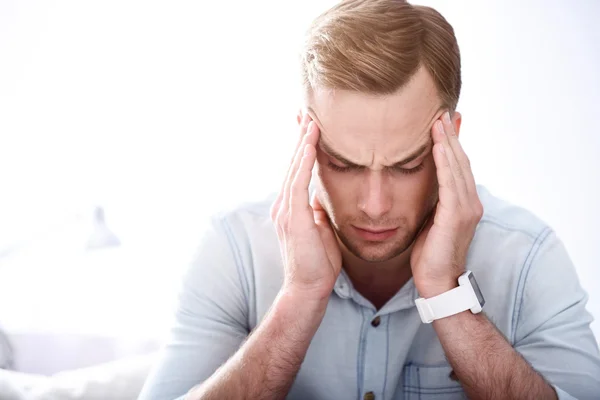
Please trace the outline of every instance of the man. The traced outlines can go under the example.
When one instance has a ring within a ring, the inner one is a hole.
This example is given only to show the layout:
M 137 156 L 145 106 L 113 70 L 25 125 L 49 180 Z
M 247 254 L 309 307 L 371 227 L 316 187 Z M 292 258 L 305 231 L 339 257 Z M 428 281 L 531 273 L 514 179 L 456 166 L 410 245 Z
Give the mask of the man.
M 462 398 L 543 399 L 599 398 L 600 394 L 600 359 L 585 305 L 587 300 L 568 255 L 554 232 L 530 213 L 503 202 L 475 184 L 469 161 L 458 140 L 462 116 L 455 111 L 461 86 L 459 49 L 451 26 L 436 11 L 397 0 L 355 0 L 342 2 L 319 17 L 310 28 L 301 61 L 306 99 L 300 116 L 298 145 L 279 196 L 259 204 L 249 204 L 215 217 L 184 282 L 172 337 L 139 398 L 146 400 L 189 399 L 444 399 Z

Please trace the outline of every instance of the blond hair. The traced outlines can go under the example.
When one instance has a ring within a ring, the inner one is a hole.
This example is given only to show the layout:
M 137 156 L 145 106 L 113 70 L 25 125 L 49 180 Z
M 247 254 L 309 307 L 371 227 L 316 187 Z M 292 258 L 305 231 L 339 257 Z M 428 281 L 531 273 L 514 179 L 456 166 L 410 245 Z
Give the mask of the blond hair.
M 453 28 L 440 13 L 429 7 L 412 5 L 402 0 L 345 0 L 317 17 L 308 31 L 301 57 L 301 70 L 304 89 L 309 93 L 316 88 L 348 90 L 377 95 L 391 94 L 402 88 L 421 66 L 425 67 L 433 79 L 443 105 L 452 110 L 456 109 L 461 87 L 460 54 Z

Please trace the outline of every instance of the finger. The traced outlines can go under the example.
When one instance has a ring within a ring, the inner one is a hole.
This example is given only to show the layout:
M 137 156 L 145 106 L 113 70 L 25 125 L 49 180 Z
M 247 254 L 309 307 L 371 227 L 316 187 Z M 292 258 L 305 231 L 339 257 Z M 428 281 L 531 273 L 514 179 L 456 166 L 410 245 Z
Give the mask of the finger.
M 435 125 L 439 139 L 439 143 L 443 146 L 445 155 L 452 175 L 454 179 L 455 185 L 454 185 L 459 202 L 463 203 L 467 201 L 467 190 L 462 171 L 454 154 L 450 141 L 452 140 L 451 133 L 445 123 L 441 121 L 437 121 Z
M 307 133 L 303 137 L 302 141 L 296 154 L 288 175 L 288 179 L 286 180 L 282 198 L 282 203 L 280 207 L 280 212 L 283 210 L 287 211 L 291 205 L 290 198 L 290 193 L 292 184 L 302 160 L 306 144 L 312 140 L 316 143 L 310 143 L 314 146 L 317 142 L 310 138 L 315 136 L 316 124 L 311 121 L 308 126 Z
M 286 184 L 290 179 L 293 175 L 292 171 L 292 167 L 296 159 L 302 145 L 305 136 L 308 130 L 308 126 L 311 121 L 310 115 L 307 113 L 305 113 L 301 122 L 299 130 L 299 135 L 294 152 L 290 160 L 290 163 L 284 180 L 282 185 L 282 189 L 281 193 L 283 193 L 283 189 L 285 188 Z
M 330 248 L 333 248 L 337 246 L 337 239 L 332 226 L 331 221 L 323 206 L 321 204 L 316 195 L 311 200 L 311 206 L 313 210 L 313 218 L 325 245 Z M 336 261 L 335 257 L 331 252 L 327 252 L 329 260 L 332 265 L 336 265 Z
M 460 191 L 458 195 L 465 199 L 468 194 L 467 177 L 460 158 L 459 157 L 461 153 L 464 154 L 457 135 L 449 113 L 447 110 L 442 117 L 442 124 L 448 141 L 448 145 L 452 153 L 452 157 L 448 151 L 449 157 L 454 158 L 452 164 L 455 175 L 455 179 L 457 179 L 457 187 Z
M 311 207 L 316 211 L 323 211 L 324 209 L 324 208 L 321 203 L 316 194 L 316 192 L 311 199 Z
M 437 209 L 437 208 L 439 204 L 438 202 L 433 208 L 429 214 L 426 221 L 421 228 L 419 232 L 419 234 L 423 233 L 426 234 L 430 230 L 434 223 Z
M 434 143 L 433 150 L 432 150 L 436 167 L 436 171 L 439 188 L 439 202 L 442 207 L 452 209 L 456 207 L 459 201 L 456 189 L 456 184 L 446 153 L 444 145 L 440 142 Z
M 444 128 L 448 135 L 449 144 L 452 149 L 453 153 L 461 172 L 461 175 L 464 181 L 466 190 L 469 195 L 476 194 L 476 186 L 474 177 L 471 168 L 469 159 L 462 146 L 459 140 L 449 114 L 445 113 L 442 119 Z
M 303 150 L 293 177 L 293 181 L 289 182 L 290 198 L 289 206 L 292 208 L 298 206 L 310 208 L 309 191 L 309 186 L 312 173 L 312 169 L 316 160 L 316 146 L 318 141 L 319 131 L 315 123 L 311 121 L 307 133 L 304 138 L 302 146 Z M 302 168 L 309 168 L 307 171 Z M 308 157 L 308 161 L 304 160 Z M 310 162 L 310 164 L 305 163 Z
M 279 210 L 283 197 L 284 190 L 286 186 L 286 182 L 290 179 L 292 168 L 292 166 L 306 133 L 309 122 L 311 120 L 309 114 L 305 113 L 300 123 L 299 133 L 299 137 L 287 171 L 280 191 L 270 210 L 271 219 L 275 220 Z
M 314 195 L 310 203 L 313 210 L 313 215 L 314 219 L 318 226 L 319 225 L 325 223 L 329 223 L 329 218 L 324 208 L 318 199 L 316 195 Z
M 311 119 L 310 115 L 306 112 L 303 116 L 299 126 L 299 134 L 294 153 L 290 160 L 290 167 L 295 157 L 295 155 L 298 151 L 302 142 L 303 137 L 304 137 L 307 132 L 309 123 L 310 123 Z M 290 169 L 291 168 L 288 168 L 288 174 Z
M 310 143 L 303 146 L 303 153 L 297 170 L 290 189 L 290 205 L 291 215 L 295 218 L 303 215 L 302 219 L 307 223 L 312 222 L 312 211 L 309 202 L 309 190 L 308 190 L 313 167 L 316 159 L 316 148 Z M 293 223 L 300 223 L 297 220 Z

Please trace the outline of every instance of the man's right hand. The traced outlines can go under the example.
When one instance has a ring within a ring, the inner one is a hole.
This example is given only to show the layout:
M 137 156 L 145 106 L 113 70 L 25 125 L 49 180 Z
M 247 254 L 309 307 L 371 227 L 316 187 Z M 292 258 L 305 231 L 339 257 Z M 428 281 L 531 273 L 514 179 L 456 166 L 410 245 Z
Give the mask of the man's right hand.
M 305 116 L 300 128 L 300 138 L 283 187 L 271 210 L 271 216 L 275 223 L 285 266 L 285 277 L 283 286 L 270 309 L 239 350 L 208 379 L 190 391 L 186 399 L 207 400 L 228 398 L 243 399 L 285 399 L 306 355 L 309 345 L 323 318 L 331 292 L 341 269 L 341 252 L 325 211 L 317 201 L 309 202 L 309 184 L 316 157 L 316 147 L 320 133 L 315 123 Z
M 342 259 L 338 243 L 326 213 L 316 197 L 309 201 L 309 185 L 316 158 L 316 148 L 320 133 L 316 124 L 306 113 L 300 124 L 300 137 L 284 183 L 278 197 L 271 208 L 271 217 L 275 224 L 285 267 L 284 291 L 299 300 L 327 301 L 341 269 Z

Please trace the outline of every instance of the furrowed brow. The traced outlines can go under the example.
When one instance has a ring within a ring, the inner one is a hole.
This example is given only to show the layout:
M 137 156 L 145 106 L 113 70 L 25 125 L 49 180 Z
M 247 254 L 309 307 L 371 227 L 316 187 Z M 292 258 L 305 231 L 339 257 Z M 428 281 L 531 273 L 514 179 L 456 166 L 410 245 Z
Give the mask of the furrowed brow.
M 321 137 L 319 141 L 319 144 L 321 148 L 326 154 L 340 162 L 350 167 L 357 168 L 364 166 L 349 160 L 345 157 L 340 154 L 336 151 Z

